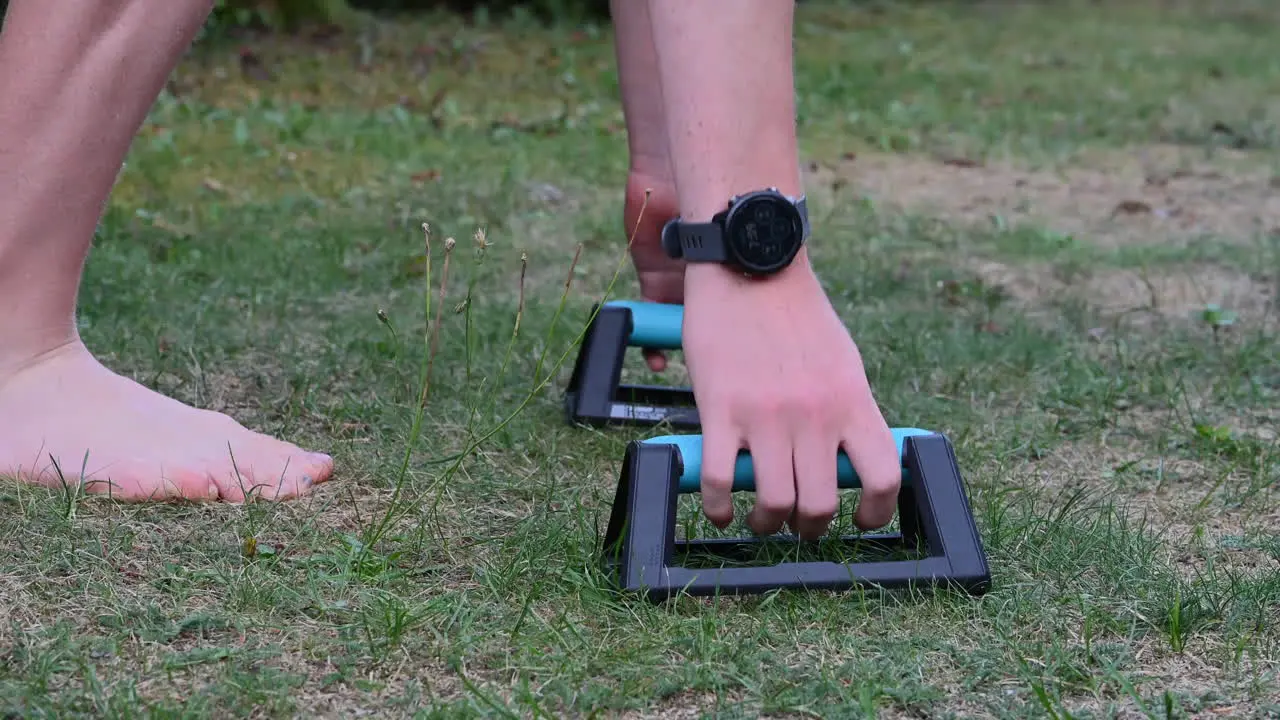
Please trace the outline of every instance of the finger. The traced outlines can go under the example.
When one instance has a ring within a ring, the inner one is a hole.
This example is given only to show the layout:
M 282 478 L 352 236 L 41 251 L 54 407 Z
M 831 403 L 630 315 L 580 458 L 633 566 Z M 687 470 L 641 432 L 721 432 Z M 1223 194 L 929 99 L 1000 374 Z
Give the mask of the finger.
M 788 433 L 770 424 L 748 435 L 747 444 L 751 456 L 755 482 L 755 503 L 746 521 L 753 531 L 759 535 L 770 535 L 778 532 L 792 513 L 796 503 L 795 475 L 792 444 Z
M 733 521 L 732 485 L 737 455 L 742 446 L 740 435 L 734 432 L 727 422 L 705 424 L 703 431 L 702 460 L 700 490 L 704 514 L 716 527 L 723 529 Z
M 837 467 L 836 458 L 840 445 L 839 436 L 833 432 L 823 432 L 817 427 L 805 428 L 794 437 L 794 464 L 796 496 L 794 512 L 791 519 L 792 530 L 803 540 L 811 541 L 820 538 L 827 530 L 838 509 Z
M 894 437 L 876 409 L 872 421 L 861 423 L 845 435 L 842 445 L 861 481 L 861 493 L 854 519 L 855 524 L 864 531 L 883 527 L 892 519 L 901 485 L 901 464 Z
M 654 372 L 662 372 L 667 366 L 665 353 L 659 350 L 642 349 L 643 356 L 650 370 Z

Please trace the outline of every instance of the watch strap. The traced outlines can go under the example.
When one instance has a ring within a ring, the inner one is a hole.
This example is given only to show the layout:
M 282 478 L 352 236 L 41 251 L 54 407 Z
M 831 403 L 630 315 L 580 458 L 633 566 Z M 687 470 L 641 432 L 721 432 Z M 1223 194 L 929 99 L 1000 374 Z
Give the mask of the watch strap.
M 725 246 L 722 228 L 718 222 L 696 223 L 683 222 L 677 217 L 668 222 L 663 228 L 662 243 L 666 254 L 670 257 L 693 262 L 722 263 L 727 261 L 728 257 Z
M 699 223 L 684 222 L 677 216 L 666 223 L 663 229 L 661 241 L 665 252 L 669 257 L 694 262 L 723 263 L 728 260 L 728 254 L 723 235 L 723 215 L 718 215 L 711 222 Z M 802 219 L 802 243 L 808 240 L 810 233 L 810 225 L 805 194 L 792 201 Z

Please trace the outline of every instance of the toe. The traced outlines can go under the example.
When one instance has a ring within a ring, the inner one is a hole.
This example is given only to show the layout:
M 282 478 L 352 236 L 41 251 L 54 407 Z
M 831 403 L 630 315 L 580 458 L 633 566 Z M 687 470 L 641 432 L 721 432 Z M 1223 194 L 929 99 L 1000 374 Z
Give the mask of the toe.
M 332 474 L 332 460 L 327 456 L 309 453 L 300 449 L 285 446 L 264 448 L 249 461 L 228 466 L 213 476 L 222 500 L 234 503 L 261 500 L 278 501 L 292 499 L 308 494 L 314 486 L 328 480 Z
M 262 478 L 264 488 L 263 499 L 287 500 L 307 495 L 317 485 L 327 481 L 331 477 L 333 466 L 332 459 L 325 455 L 308 452 L 296 447 L 290 446 L 287 455 L 281 454 L 287 460 L 279 463 L 279 470 L 270 478 Z

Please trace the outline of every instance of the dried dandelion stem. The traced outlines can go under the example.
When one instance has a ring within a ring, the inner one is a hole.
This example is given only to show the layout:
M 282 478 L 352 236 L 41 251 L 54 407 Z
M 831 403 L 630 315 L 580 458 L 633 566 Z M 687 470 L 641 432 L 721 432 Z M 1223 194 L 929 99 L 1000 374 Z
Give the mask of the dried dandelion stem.
M 646 188 L 644 194 L 644 199 L 638 213 L 636 222 L 629 236 L 627 246 L 629 252 L 635 239 L 638 234 L 639 225 L 643 218 L 652 192 L 652 188 Z
M 533 374 L 535 380 L 540 376 L 560 317 L 566 304 L 583 250 L 583 245 L 579 243 L 576 248 L 567 273 L 563 291 L 557 311 L 553 317 L 547 340 L 540 355 Z
M 518 296 L 518 303 L 512 331 L 499 371 L 491 389 L 486 406 L 486 412 L 491 412 L 497 402 L 511 359 L 522 321 L 525 304 L 525 288 L 527 275 L 528 259 L 528 251 L 521 251 L 521 265 L 517 288 Z M 469 430 L 473 424 L 473 423 L 469 423 Z
M 566 293 L 570 290 L 574 275 L 578 266 L 583 248 L 582 244 L 578 244 L 577 246 L 567 274 L 564 286 Z
M 521 403 L 499 423 L 477 438 L 472 439 L 463 451 L 436 461 L 452 463 L 443 476 L 448 477 L 459 468 L 464 459 L 486 441 L 505 427 L 543 390 L 564 364 L 574 348 L 580 344 L 590 323 L 585 324 L 573 342 L 562 354 L 551 370 L 539 380 L 556 326 L 565 306 L 584 247 L 580 243 L 576 248 L 566 279 L 560 303 L 551 325 L 548 336 L 534 373 L 535 385 L 530 389 Z M 593 315 L 592 320 L 615 285 L 643 220 L 652 191 L 646 187 L 645 197 L 638 214 L 637 220 L 629 235 L 627 244 L 628 252 L 623 254 Z M 527 252 L 522 252 L 522 262 L 519 291 L 519 304 L 516 321 L 499 377 L 499 382 L 495 383 L 492 398 L 496 403 L 496 395 L 501 384 L 518 331 L 524 303 L 524 288 L 528 259 Z
M 522 251 L 521 256 L 521 267 L 518 288 L 518 306 L 513 331 L 513 335 L 518 334 L 525 305 L 525 297 L 526 281 L 528 262 L 528 256 L 527 251 Z
M 486 251 L 490 244 L 483 228 L 477 228 L 472 237 L 476 247 L 475 251 L 476 263 L 472 267 L 468 279 L 466 292 L 462 301 L 455 311 L 464 313 L 464 359 L 466 378 L 466 386 L 470 388 L 472 379 L 472 356 L 473 340 L 472 309 L 475 285 L 478 275 L 486 257 Z
M 555 365 L 526 395 L 520 404 L 500 421 L 481 436 L 470 441 L 462 451 L 435 462 L 450 463 L 440 479 L 451 477 L 460 467 L 463 461 L 486 441 L 504 429 L 514 418 L 518 416 L 555 376 L 574 350 L 582 342 L 591 321 L 582 327 L 573 343 L 564 351 Z M 597 307 L 592 319 L 609 296 L 620 275 L 643 218 L 651 192 L 646 189 L 644 202 L 641 207 L 637 221 L 628 239 L 628 252 L 623 254 Z M 557 320 L 566 302 L 582 249 L 580 244 L 576 251 L 556 316 Z M 521 309 L 523 305 L 523 289 L 527 254 L 522 254 L 522 263 L 520 295 Z M 542 356 L 546 354 L 557 322 L 554 318 Z M 438 493 L 431 512 L 436 513 L 441 498 Z M 534 376 L 537 381 L 543 361 L 540 357 L 538 365 L 539 370 Z M 520 314 L 518 310 L 516 326 L 518 330 Z M 511 339 L 514 345 L 515 331 Z
M 439 289 L 439 301 L 432 324 L 428 346 L 428 352 L 427 367 L 423 383 L 419 406 L 422 407 L 426 404 L 431 386 L 430 377 L 438 347 L 439 334 L 442 312 L 447 291 L 448 274 L 452 252 L 456 245 L 455 239 L 450 237 L 445 240 L 445 249 Z
M 399 501 L 408 472 L 409 464 L 422 431 L 425 403 L 430 385 L 429 377 L 434 356 L 431 339 L 425 339 L 426 351 L 422 371 L 422 391 L 396 479 L 391 498 L 386 510 L 375 526 L 363 538 L 361 550 L 354 561 L 357 567 L 362 565 L 373 547 L 379 542 L 399 511 L 404 515 L 408 510 L 400 507 Z M 425 284 L 427 288 L 424 299 L 424 317 L 431 318 L 431 233 L 429 223 L 424 222 L 421 227 L 424 235 L 425 267 Z M 442 282 L 442 293 L 447 280 L 448 258 L 454 243 L 450 237 L 446 242 L 445 267 Z M 431 326 L 429 335 L 433 335 L 436 328 Z

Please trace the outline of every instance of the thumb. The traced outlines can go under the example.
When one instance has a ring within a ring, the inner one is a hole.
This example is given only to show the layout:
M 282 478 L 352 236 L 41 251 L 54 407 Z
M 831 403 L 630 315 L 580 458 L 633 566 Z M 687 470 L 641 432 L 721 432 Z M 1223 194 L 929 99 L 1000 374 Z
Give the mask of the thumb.
M 640 278 L 641 282 L 641 301 L 655 303 L 683 304 L 682 284 L 679 284 L 681 293 L 672 292 L 671 284 L 662 279 L 655 281 L 649 276 L 642 274 Z M 648 367 L 653 372 L 663 372 L 667 366 L 667 355 L 663 350 L 642 347 L 641 351 Z

